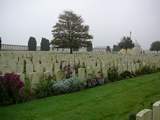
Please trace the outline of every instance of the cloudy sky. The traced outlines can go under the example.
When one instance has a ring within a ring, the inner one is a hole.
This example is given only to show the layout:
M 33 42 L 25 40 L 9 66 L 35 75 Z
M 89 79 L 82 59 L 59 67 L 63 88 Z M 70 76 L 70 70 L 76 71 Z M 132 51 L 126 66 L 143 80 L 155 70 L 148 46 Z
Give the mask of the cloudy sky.
M 132 31 L 132 35 L 134 40 L 136 40 L 140 43 L 143 48 L 147 49 L 154 40 L 160 40 L 160 0 L 0 0 L 0 35 L 2 39 L 2 42 L 8 44 L 12 44 L 27 45 L 28 40 L 30 35 L 36 37 L 38 44 L 40 43 L 42 37 L 45 37 L 51 40 L 52 38 L 51 30 L 53 25 L 55 25 L 58 20 L 58 16 L 65 10 L 71 10 L 80 15 L 81 15 L 84 20 L 85 24 L 90 25 L 90 32 L 94 37 L 93 42 L 94 46 L 104 46 L 111 45 L 115 44 L 119 42 L 123 35 L 129 35 L 129 32 Z

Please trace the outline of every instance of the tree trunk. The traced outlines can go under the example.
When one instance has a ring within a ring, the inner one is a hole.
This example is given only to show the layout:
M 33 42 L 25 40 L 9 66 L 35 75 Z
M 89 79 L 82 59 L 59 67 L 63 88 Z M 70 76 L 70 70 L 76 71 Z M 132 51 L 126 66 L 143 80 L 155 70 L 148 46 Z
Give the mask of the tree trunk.
M 70 54 L 74 53 L 73 52 L 73 48 L 70 48 Z

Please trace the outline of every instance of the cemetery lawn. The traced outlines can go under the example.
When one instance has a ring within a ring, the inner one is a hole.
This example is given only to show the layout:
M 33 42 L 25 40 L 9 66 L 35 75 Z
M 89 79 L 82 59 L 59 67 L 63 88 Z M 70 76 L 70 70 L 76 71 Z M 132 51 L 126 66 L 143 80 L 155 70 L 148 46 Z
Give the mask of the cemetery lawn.
M 146 75 L 130 79 L 128 79 L 108 84 L 94 88 L 83 90 L 79 92 L 57 96 L 50 97 L 42 99 L 30 101 L 25 103 L 8 106 L 0 107 L 0 120 L 128 120 L 128 116 L 132 113 L 136 113 L 141 110 L 145 108 L 150 108 L 152 103 L 160 99 L 160 73 L 153 73 L 155 74 Z

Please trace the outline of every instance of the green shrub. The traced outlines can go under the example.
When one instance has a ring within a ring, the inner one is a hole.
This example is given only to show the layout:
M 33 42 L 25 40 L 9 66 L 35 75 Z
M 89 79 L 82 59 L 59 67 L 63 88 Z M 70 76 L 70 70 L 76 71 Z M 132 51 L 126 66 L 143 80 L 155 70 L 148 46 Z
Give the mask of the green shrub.
M 120 76 L 120 79 L 124 79 L 131 78 L 137 76 L 135 74 L 131 72 L 126 70 L 127 71 L 122 72 L 119 76 Z
M 129 115 L 129 120 L 136 120 L 136 114 L 133 113 Z
M 34 89 L 35 95 L 37 98 L 41 98 L 53 95 L 53 91 L 52 86 L 54 81 L 51 79 L 44 80 L 42 79 L 38 82 L 40 83 L 37 83 Z
M 119 78 L 118 69 L 115 67 L 110 67 L 108 70 L 108 77 L 109 81 L 113 82 L 119 80 Z
M 52 87 L 55 94 L 67 93 L 77 91 L 81 89 L 85 88 L 86 84 L 86 82 L 84 81 L 79 80 L 77 77 L 72 77 L 74 78 L 71 78 L 63 80 L 59 80 L 54 83 Z
M 158 67 L 157 70 L 157 72 L 160 72 L 160 67 Z
M 99 85 L 103 85 L 105 82 L 103 75 L 101 72 L 99 72 L 95 75 L 90 75 L 92 74 L 88 75 L 87 82 L 87 87 L 93 87 Z
M 95 78 L 91 79 L 88 79 L 87 82 L 87 87 L 93 87 L 97 85 L 98 84 Z
M 26 76 L 25 74 L 25 81 L 23 93 L 22 96 L 23 94 L 23 101 L 26 101 L 32 99 L 32 95 L 31 82 Z
M 139 69 L 136 71 L 135 72 L 136 76 L 137 75 L 149 74 L 157 71 L 158 71 L 156 67 L 154 66 L 150 67 L 152 66 L 146 65 L 144 66 L 143 66 Z

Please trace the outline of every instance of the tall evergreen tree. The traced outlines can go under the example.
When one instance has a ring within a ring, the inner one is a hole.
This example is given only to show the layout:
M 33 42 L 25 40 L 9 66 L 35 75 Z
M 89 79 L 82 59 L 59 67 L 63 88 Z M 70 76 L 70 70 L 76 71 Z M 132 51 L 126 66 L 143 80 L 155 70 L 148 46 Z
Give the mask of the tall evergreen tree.
M 50 44 L 48 39 L 44 38 L 42 38 L 41 43 L 41 51 L 49 51 L 50 49 Z
M 111 52 L 111 50 L 110 46 L 107 46 L 106 48 L 106 52 Z
M 51 43 L 55 46 L 61 48 L 69 48 L 70 50 L 71 55 L 74 49 L 78 49 L 84 46 L 85 42 L 86 41 L 93 38 L 88 32 L 89 32 L 89 26 L 83 24 L 83 19 L 79 16 L 71 11 L 65 11 L 64 13 L 59 16 L 59 18 L 58 22 L 53 28 L 52 33 L 54 38 L 52 42 Z
M 35 38 L 34 37 L 30 37 L 28 43 L 28 50 L 31 51 L 36 51 L 37 47 L 37 43 Z
M 157 51 L 157 54 L 159 50 L 160 52 L 160 41 L 156 41 L 152 43 L 150 49 L 152 51 Z

